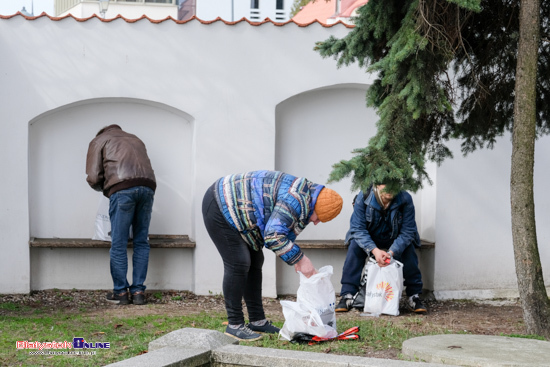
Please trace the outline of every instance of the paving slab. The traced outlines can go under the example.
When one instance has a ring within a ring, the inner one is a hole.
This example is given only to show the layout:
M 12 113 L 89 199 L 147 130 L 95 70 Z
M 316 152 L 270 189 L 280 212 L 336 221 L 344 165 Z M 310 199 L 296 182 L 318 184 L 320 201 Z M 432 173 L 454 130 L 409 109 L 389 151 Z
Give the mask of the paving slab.
M 161 349 L 153 351 L 112 364 L 108 365 L 110 367 L 180 367 L 196 367 L 211 366 L 211 351 L 208 349 L 188 349 L 173 347 L 166 347 Z
M 227 345 L 212 351 L 212 361 L 222 366 L 241 367 L 449 367 L 449 365 L 429 363 L 411 362 L 407 361 L 340 355 L 334 355 L 321 353 L 252 347 L 240 345 Z
M 422 361 L 434 363 L 451 364 L 462 366 L 503 367 L 533 367 L 550 366 L 550 342 L 530 339 L 499 336 L 495 336 L 460 334 L 444 334 L 418 337 L 407 340 L 402 344 L 402 353 L 412 359 Z

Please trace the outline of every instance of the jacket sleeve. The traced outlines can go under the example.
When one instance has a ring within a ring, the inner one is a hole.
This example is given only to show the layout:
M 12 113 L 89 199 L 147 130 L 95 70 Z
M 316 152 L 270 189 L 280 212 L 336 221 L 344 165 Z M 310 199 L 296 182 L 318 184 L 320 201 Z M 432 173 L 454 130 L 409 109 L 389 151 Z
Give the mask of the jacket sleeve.
M 414 205 L 412 199 L 410 195 L 406 194 L 404 198 L 403 216 L 402 223 L 398 236 L 390 247 L 388 251 L 392 251 L 395 256 L 400 256 L 403 252 L 407 246 L 416 244 L 418 236 L 418 232 L 415 220 L 415 210 Z
M 272 213 L 268 221 L 265 226 L 264 235 L 264 246 L 269 249 L 275 252 L 275 254 L 288 264 L 293 265 L 299 261 L 304 256 L 299 246 L 294 243 L 292 239 L 296 239 L 292 230 L 300 215 L 293 210 L 291 205 L 283 199 L 278 201 L 275 205 Z
M 87 176 L 86 180 L 90 186 L 92 188 L 97 191 L 103 191 L 104 181 L 103 157 L 102 150 L 102 146 L 99 146 L 94 139 L 89 145 L 86 162 L 86 172 Z
M 360 247 L 368 253 L 377 247 L 374 241 L 373 241 L 367 228 L 366 216 L 366 212 L 367 206 L 365 203 L 364 193 L 361 191 L 357 197 L 355 201 L 353 213 L 350 220 L 350 225 L 349 236 L 355 240 Z

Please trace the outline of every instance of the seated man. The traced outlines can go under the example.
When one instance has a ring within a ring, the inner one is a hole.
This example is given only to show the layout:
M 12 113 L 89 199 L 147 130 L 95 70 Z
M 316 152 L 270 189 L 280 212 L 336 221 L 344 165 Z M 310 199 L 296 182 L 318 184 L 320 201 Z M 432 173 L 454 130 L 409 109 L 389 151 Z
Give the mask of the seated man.
M 415 313 L 424 313 L 428 311 L 419 297 L 423 289 L 423 285 L 417 257 L 414 246 L 420 247 L 420 239 L 415 220 L 415 208 L 410 194 L 405 191 L 400 191 L 396 196 L 384 191 L 385 185 L 373 185 L 366 193 L 360 192 L 354 202 L 354 209 L 350 222 L 350 229 L 346 237 L 346 241 L 349 245 L 341 281 L 342 286 L 340 294 L 341 298 L 335 310 L 337 312 L 346 312 L 351 309 L 354 295 L 359 291 L 362 270 L 370 253 L 374 257 L 379 266 L 383 267 L 387 266 L 386 260 L 392 257 L 403 263 L 403 274 L 408 300 L 408 305 Z

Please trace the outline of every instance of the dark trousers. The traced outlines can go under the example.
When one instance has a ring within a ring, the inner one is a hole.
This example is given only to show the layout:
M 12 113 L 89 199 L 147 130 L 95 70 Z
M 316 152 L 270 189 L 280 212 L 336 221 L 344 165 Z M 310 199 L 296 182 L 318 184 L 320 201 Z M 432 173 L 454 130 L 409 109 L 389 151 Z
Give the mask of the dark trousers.
M 350 294 L 355 295 L 358 291 L 360 287 L 361 276 L 368 254 L 358 245 L 356 241 L 352 239 L 349 245 L 343 269 L 341 282 L 342 286 L 340 295 Z M 409 245 L 399 257 L 395 255 L 395 259 L 403 263 L 403 272 L 404 284 L 406 288 L 405 292 L 409 297 L 416 294 L 421 294 L 423 286 L 421 274 L 418 264 L 418 259 L 415 250 L 414 245 Z
M 245 323 L 242 304 L 243 297 L 247 308 L 250 322 L 259 321 L 265 319 L 264 309 L 262 303 L 262 268 L 264 261 L 263 250 L 255 251 L 250 248 L 236 229 L 230 226 L 223 216 L 215 197 L 214 186 L 210 186 L 203 199 L 202 208 L 204 223 L 210 236 L 222 258 L 224 265 L 223 291 L 229 325 L 239 325 Z

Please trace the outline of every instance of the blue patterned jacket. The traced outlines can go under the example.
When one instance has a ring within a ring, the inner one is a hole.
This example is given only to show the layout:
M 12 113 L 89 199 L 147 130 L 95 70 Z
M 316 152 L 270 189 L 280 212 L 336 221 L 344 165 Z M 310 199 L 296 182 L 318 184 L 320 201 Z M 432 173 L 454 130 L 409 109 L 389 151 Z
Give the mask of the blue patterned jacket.
M 304 178 L 299 178 L 282 172 L 262 170 L 226 176 L 218 180 L 216 184 L 216 198 L 223 214 L 228 223 L 239 231 L 242 237 L 251 248 L 257 251 L 263 246 L 271 250 L 289 265 L 293 265 L 303 257 L 302 251 L 294 242 L 296 238 L 306 226 L 314 209 L 318 194 L 325 185 L 315 184 Z

